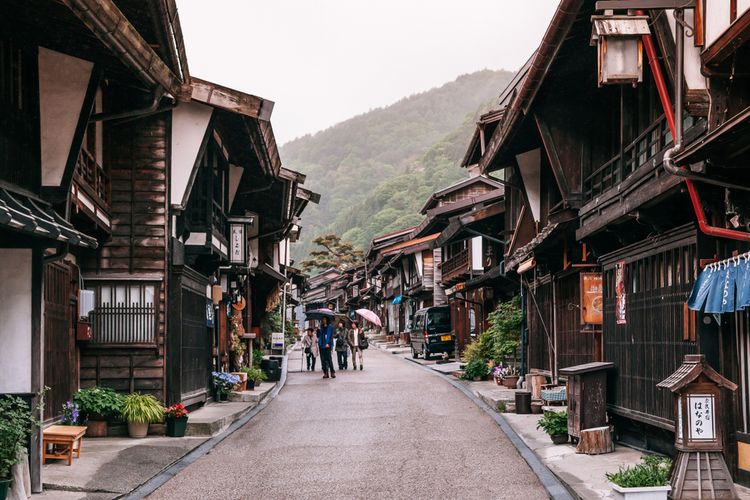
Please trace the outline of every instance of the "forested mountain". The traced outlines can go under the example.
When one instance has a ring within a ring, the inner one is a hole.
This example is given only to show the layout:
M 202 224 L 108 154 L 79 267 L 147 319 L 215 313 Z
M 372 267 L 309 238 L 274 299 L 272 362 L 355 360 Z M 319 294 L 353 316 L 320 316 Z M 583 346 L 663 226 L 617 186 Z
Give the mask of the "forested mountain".
M 281 155 L 285 165 L 308 175 L 305 187 L 322 194 L 320 206 L 309 205 L 303 216 L 303 240 L 294 246 L 294 257 L 298 262 L 311 251 L 311 240 L 318 235 L 333 232 L 364 249 L 374 235 L 418 223 L 421 219 L 418 210 L 434 190 L 447 186 L 468 174 L 457 166 L 466 149 L 478 115 L 490 108 L 513 74 L 505 71 L 482 70 L 459 78 L 440 87 L 405 98 L 388 107 L 376 109 L 343 122 L 323 131 L 293 140 L 282 147 Z

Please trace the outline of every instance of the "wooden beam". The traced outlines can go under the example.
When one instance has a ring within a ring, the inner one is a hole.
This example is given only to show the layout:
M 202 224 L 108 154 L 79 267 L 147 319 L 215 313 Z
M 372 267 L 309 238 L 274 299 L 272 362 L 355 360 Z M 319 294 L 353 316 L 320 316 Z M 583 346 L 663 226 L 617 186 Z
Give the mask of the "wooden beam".
M 551 131 L 548 125 L 539 114 L 535 113 L 534 117 L 539 133 L 541 139 L 553 172 L 564 201 L 567 203 L 571 197 L 571 191 L 567 181 Z
M 191 80 L 191 98 L 196 101 L 235 113 L 265 121 L 270 120 L 271 115 L 274 105 L 274 103 L 265 99 L 193 77 Z
M 742 45 L 750 40 L 750 12 L 745 12 L 741 17 L 731 24 L 729 28 L 713 43 L 701 53 L 701 61 L 704 66 L 716 66 L 724 61 Z

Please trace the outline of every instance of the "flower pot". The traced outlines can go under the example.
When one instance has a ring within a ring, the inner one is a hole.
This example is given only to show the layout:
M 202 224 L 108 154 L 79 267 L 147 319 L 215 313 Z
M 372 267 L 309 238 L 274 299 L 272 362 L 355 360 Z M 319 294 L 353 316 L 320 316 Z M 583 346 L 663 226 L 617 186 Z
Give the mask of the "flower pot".
M 500 377 L 495 376 L 493 377 L 495 382 L 497 386 L 503 385 L 502 378 Z
M 482 377 L 476 376 L 478 377 L 473 377 L 473 381 L 481 381 L 482 379 Z
M 553 443 L 556 445 L 564 444 L 568 442 L 568 435 L 566 434 L 559 434 L 557 435 L 551 435 L 550 437 Z
M 254 390 L 257 383 L 253 380 L 248 380 L 247 383 L 247 390 L 252 391 Z
M 502 383 L 504 387 L 511 388 L 516 388 L 518 380 L 519 380 L 519 376 L 506 376 L 508 377 L 504 377 Z
M 147 421 L 146 423 L 128 422 L 128 433 L 131 438 L 145 438 L 148 433 L 149 424 Z
M 0 479 L 0 500 L 5 500 L 7 497 L 8 492 L 12 481 L 12 479 Z
M 531 405 L 531 410 L 532 414 L 542 414 L 543 412 L 543 403 L 541 402 L 532 402 Z
M 166 420 L 166 435 L 169 437 L 183 437 L 185 436 L 188 419 L 188 416 L 179 418 L 169 417 Z
M 670 485 L 664 486 L 652 487 L 624 488 L 611 483 L 615 498 L 620 498 L 630 500 L 666 500 L 671 489 Z
M 233 390 L 236 391 L 241 392 L 246 390 L 248 380 L 247 379 L 247 374 L 244 372 L 231 372 L 231 374 L 240 378 L 240 382 L 234 386 Z
M 89 419 L 86 424 L 87 428 L 85 436 L 88 437 L 107 437 L 107 422 L 104 420 L 95 420 Z

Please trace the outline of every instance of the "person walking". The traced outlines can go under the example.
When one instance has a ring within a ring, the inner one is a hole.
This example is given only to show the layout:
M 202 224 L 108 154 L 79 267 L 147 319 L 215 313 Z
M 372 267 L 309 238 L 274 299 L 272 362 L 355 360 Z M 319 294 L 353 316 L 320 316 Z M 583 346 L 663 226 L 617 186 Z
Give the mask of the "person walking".
M 363 370 L 363 351 L 361 347 L 364 343 L 363 337 L 365 333 L 360 330 L 357 320 L 352 322 L 352 327 L 349 331 L 347 337 L 347 341 L 351 350 L 351 354 L 353 365 L 353 369 L 357 370 L 357 357 L 359 360 L 359 364 L 360 370 Z
M 348 350 L 349 348 L 347 340 L 347 331 L 343 322 L 344 321 L 339 321 L 336 329 L 335 338 L 335 348 L 337 355 L 337 361 L 339 370 L 344 370 L 348 369 Z
M 316 360 L 319 356 L 319 351 L 318 340 L 315 335 L 313 328 L 307 328 L 306 333 L 303 337 L 301 342 L 303 347 L 307 362 L 307 371 L 315 371 Z
M 324 316 L 321 320 L 321 325 L 318 331 L 318 345 L 320 353 L 322 367 L 324 374 L 323 378 L 330 378 L 336 378 L 332 360 L 332 349 L 334 345 L 334 334 L 333 327 L 329 324 L 330 319 Z

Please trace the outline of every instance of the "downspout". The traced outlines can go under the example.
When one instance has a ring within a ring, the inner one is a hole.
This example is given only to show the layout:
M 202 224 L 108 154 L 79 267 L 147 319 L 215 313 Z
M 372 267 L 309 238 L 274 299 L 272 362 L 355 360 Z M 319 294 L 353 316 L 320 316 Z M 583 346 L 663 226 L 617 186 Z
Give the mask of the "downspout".
M 671 174 L 680 176 L 684 178 L 700 230 L 706 235 L 742 241 L 750 241 L 750 233 L 743 232 L 709 225 L 700 197 L 693 182 L 693 178 L 709 183 L 729 188 L 734 188 L 738 186 L 721 183 L 689 171 L 686 167 L 678 167 L 674 162 L 673 157 L 680 152 L 683 146 L 682 121 L 683 108 L 684 38 L 683 13 L 682 9 L 675 9 L 676 54 L 675 81 L 675 105 L 674 112 L 669 96 L 663 73 L 658 61 L 653 41 L 650 35 L 643 35 L 642 37 L 664 112 L 674 140 L 674 146 L 665 152 L 663 159 L 663 164 L 666 171 Z M 638 15 L 643 15 L 643 11 L 636 11 Z

